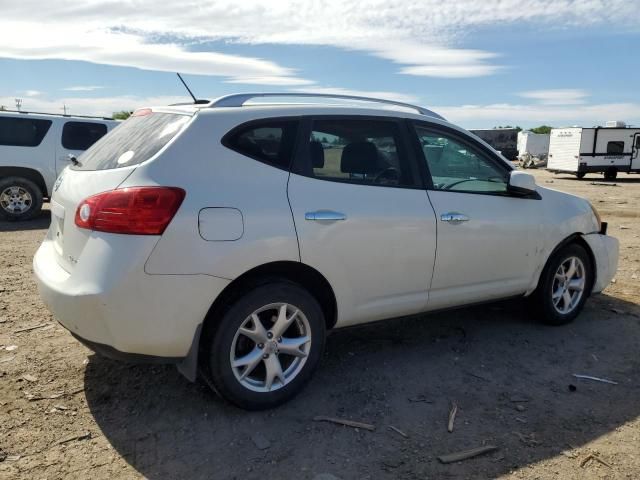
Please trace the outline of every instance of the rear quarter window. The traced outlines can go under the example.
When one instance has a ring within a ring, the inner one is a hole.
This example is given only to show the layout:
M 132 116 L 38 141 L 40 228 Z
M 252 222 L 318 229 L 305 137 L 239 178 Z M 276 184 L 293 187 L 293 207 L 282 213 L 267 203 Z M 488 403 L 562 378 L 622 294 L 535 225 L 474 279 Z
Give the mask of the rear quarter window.
M 222 141 L 223 145 L 241 154 L 282 169 L 289 170 L 297 129 L 298 122 L 294 120 L 265 120 L 238 127 L 227 134 Z
M 39 146 L 52 124 L 51 120 L 24 118 L 0 117 L 0 145 L 5 146 L 34 147 Z
M 87 122 L 79 122 L 72 121 L 64 123 L 61 142 L 63 147 L 70 150 L 86 150 L 107 133 L 107 126 L 101 123 Z
M 154 156 L 172 139 L 178 134 L 191 118 L 191 116 L 178 114 L 153 112 L 145 110 L 143 114 L 133 115 L 99 140 L 78 158 L 79 164 L 71 167 L 74 170 L 102 170 L 118 168 L 140 164 Z

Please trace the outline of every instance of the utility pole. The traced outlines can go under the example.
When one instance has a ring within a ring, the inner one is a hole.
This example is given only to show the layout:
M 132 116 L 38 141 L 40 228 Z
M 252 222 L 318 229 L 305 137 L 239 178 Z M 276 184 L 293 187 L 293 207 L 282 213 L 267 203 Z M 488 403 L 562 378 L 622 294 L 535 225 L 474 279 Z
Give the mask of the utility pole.
M 20 98 L 15 98 L 15 102 L 17 110 L 20 111 L 21 111 L 21 107 L 23 100 Z
M 68 108 L 65 103 L 64 105 L 63 103 L 63 112 L 66 117 L 68 109 Z

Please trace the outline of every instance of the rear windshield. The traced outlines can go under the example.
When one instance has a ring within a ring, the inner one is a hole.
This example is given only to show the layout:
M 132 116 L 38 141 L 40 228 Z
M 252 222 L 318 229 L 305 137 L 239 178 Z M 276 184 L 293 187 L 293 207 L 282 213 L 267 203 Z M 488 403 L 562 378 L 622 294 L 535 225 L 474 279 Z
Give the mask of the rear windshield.
M 178 133 L 191 117 L 184 115 L 152 112 L 134 115 L 105 135 L 78 158 L 79 164 L 71 167 L 75 170 L 105 170 L 140 164 L 154 155 L 161 149 Z

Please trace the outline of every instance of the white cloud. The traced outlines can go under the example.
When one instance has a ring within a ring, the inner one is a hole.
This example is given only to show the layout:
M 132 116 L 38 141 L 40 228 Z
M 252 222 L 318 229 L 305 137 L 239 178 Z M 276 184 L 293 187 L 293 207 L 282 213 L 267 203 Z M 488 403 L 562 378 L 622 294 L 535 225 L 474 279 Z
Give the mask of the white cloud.
M 43 92 L 36 90 L 26 90 L 22 92 L 24 96 L 31 97 L 39 96 L 42 95 Z
M 42 0 L 2 1 L 0 23 L 0 56 L 15 58 L 63 58 L 155 70 L 224 76 L 234 83 L 254 83 L 283 86 L 310 84 L 289 68 L 264 59 L 213 52 L 195 52 L 187 48 L 189 44 L 212 40 L 251 44 L 284 44 L 321 45 L 361 51 L 401 64 L 400 73 L 425 76 L 463 77 L 493 74 L 501 69 L 493 52 L 457 48 L 457 43 L 469 30 L 494 25 L 524 25 L 533 24 L 560 28 L 616 25 L 616 29 L 638 29 L 638 6 L 627 0 L 460 0 L 449 2 L 438 0 L 362 0 L 355 2 L 340 0 L 307 1 L 219 0 L 212 2 L 158 2 L 150 0 L 59 0 L 54 7 Z
M 90 92 L 105 88 L 102 86 L 95 86 L 91 85 L 87 86 L 81 86 L 83 85 L 79 86 L 72 86 L 64 88 L 63 90 L 67 91 L 78 92 Z
M 617 103 L 569 106 L 532 104 L 499 104 L 448 106 L 435 106 L 429 107 L 452 122 L 460 124 L 468 128 L 482 128 L 508 124 L 521 126 L 525 128 L 539 125 L 543 123 L 558 126 L 578 125 L 585 126 L 602 125 L 608 120 L 625 120 L 630 124 L 640 124 L 640 103 Z
M 585 90 L 577 89 L 551 89 L 547 90 L 539 90 L 522 92 L 518 95 L 524 98 L 526 98 L 537 100 L 542 104 L 549 105 L 572 105 L 585 103 L 585 99 L 590 95 Z

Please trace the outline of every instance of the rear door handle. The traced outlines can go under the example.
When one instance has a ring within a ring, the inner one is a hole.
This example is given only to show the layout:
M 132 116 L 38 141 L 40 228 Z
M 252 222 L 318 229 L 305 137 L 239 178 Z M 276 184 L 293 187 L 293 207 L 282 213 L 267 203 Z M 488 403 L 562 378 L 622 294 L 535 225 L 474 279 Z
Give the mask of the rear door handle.
M 325 210 L 317 210 L 319 211 L 305 213 L 305 220 L 312 221 L 339 221 L 346 220 L 347 216 L 343 213 L 333 211 Z
M 441 218 L 440 216 L 442 222 L 446 222 L 454 224 L 457 224 L 463 222 L 469 221 L 469 217 L 463 214 L 456 212 L 449 212 L 441 215 Z

